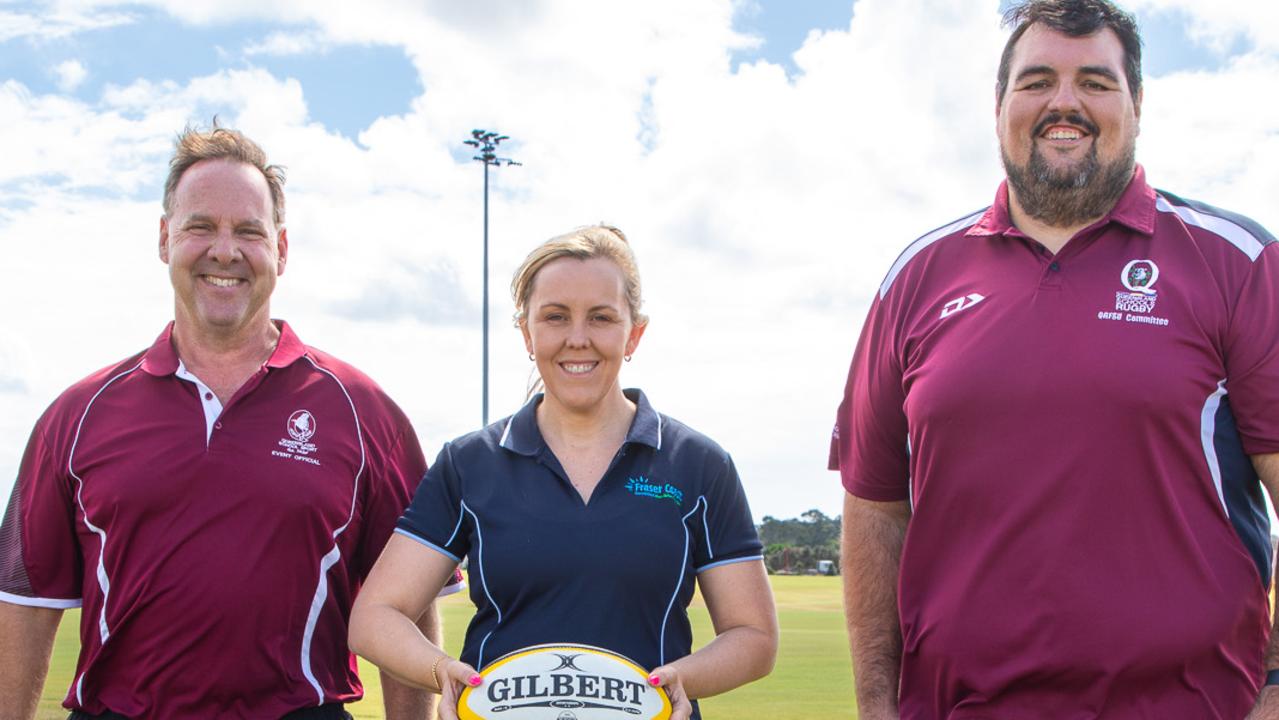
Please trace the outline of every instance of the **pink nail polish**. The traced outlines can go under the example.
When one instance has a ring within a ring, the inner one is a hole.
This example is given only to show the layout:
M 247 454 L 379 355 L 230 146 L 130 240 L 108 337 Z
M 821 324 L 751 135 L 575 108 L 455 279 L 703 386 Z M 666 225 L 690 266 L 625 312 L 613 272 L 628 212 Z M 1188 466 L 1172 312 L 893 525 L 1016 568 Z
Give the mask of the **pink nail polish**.
M 651 675 L 648 679 L 648 681 L 651 685 L 655 687 L 660 686 L 661 682 L 659 677 L 655 675 Z
M 482 677 L 478 674 L 473 674 L 468 680 L 468 684 L 474 687 L 480 685 L 482 681 Z

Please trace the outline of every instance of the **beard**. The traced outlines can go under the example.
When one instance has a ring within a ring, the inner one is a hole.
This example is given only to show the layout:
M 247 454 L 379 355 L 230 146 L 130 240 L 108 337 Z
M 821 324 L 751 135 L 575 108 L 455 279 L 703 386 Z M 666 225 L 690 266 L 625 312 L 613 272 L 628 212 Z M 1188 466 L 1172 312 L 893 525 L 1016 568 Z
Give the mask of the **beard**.
M 1113 208 L 1131 180 L 1135 167 L 1135 138 L 1129 138 L 1113 161 L 1103 164 L 1098 157 L 1096 140 L 1092 143 L 1086 156 L 1074 164 L 1059 168 L 1052 167 L 1040 150 L 1038 143 L 1032 142 L 1029 160 L 1022 166 L 1012 160 L 1001 142 L 1001 156 L 1009 183 L 1022 210 L 1034 219 L 1052 227 L 1065 228 L 1074 227 L 1102 217 Z M 1099 128 L 1081 116 L 1073 114 L 1064 117 L 1067 122 L 1084 128 L 1096 139 Z M 1052 114 L 1037 125 L 1033 137 L 1038 138 L 1044 128 L 1063 120 L 1062 114 Z

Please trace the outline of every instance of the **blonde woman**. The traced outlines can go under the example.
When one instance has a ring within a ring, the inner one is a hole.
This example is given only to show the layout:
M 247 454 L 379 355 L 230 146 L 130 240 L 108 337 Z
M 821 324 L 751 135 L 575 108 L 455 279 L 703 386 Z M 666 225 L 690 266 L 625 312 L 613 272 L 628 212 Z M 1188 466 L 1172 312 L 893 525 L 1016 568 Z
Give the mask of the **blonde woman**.
M 442 693 L 441 718 L 453 719 L 462 683 L 480 684 L 475 670 L 514 650 L 542 643 L 575 642 L 612 649 L 649 669 L 651 684 L 664 686 L 672 698 L 675 720 L 700 717 L 695 699 L 722 693 L 768 674 L 775 658 L 778 634 L 774 608 L 757 537 L 738 476 L 729 455 L 711 440 L 655 410 L 640 390 L 622 390 L 618 372 L 637 350 L 646 326 L 635 259 L 623 234 L 613 227 L 592 226 L 550 240 L 531 252 L 512 283 L 517 322 L 546 389 L 513 416 L 447 444 L 420 485 L 415 498 L 357 600 L 351 623 L 351 648 L 397 678 Z M 467 631 L 461 659 L 452 659 L 418 632 L 414 623 L 463 556 L 469 556 L 471 596 L 478 609 Z M 686 610 L 697 584 L 702 590 L 717 636 L 695 654 Z

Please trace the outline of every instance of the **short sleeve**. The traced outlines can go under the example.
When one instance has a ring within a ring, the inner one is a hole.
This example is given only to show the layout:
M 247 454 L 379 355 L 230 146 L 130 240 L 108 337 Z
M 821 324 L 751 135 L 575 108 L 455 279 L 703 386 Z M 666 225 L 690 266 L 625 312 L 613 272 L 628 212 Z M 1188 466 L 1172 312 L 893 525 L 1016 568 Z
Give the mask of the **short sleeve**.
M 1240 434 L 1244 451 L 1250 455 L 1279 452 L 1279 244 L 1269 243 L 1252 264 L 1232 313 L 1225 349 L 1226 387 Z
M 829 468 L 840 472 L 843 485 L 849 493 L 868 500 L 884 502 L 906 500 L 909 494 L 908 425 L 905 415 L 901 364 L 896 356 L 890 309 L 880 296 L 876 295 L 855 350 L 831 440 Z
M 364 525 L 361 545 L 358 556 L 358 576 L 365 578 L 382 551 L 404 509 L 408 504 L 414 481 L 425 473 L 426 463 L 415 433 L 407 420 L 403 420 L 397 437 L 389 444 L 369 443 L 369 471 L 367 475 L 368 487 L 364 511 Z
M 407 510 L 397 524 L 397 532 L 442 553 L 458 563 L 470 550 L 470 540 L 459 478 L 455 467 L 451 444 L 446 444 L 431 467 L 422 479 Z
M 696 501 L 695 510 L 689 520 L 693 525 L 692 534 L 695 538 L 693 564 L 697 573 L 724 564 L 762 558 L 762 547 L 739 476 L 730 456 L 724 455 L 714 463 L 718 466 L 709 468 L 708 476 L 714 479 Z
M 43 429 L 47 415 L 33 432 L 26 448 L 0 530 L 0 601 L 31 606 L 54 608 L 80 607 L 82 603 L 82 556 L 76 532 L 75 499 L 57 449 L 52 446 Z

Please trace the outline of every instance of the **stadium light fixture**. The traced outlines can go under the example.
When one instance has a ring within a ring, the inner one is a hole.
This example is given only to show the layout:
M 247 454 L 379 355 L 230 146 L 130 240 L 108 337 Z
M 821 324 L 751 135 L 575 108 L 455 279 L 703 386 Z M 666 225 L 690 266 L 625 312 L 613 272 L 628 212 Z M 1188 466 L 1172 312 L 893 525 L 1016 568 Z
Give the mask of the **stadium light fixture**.
M 463 140 L 464 144 L 476 149 L 479 154 L 471 159 L 482 163 L 484 167 L 483 236 L 483 284 L 482 307 L 482 426 L 488 426 L 489 390 L 488 384 L 489 372 L 489 252 L 488 248 L 489 224 L 489 168 L 522 164 L 510 158 L 498 157 L 497 152 L 498 145 L 510 137 L 482 129 L 474 129 L 471 133 L 471 139 Z

